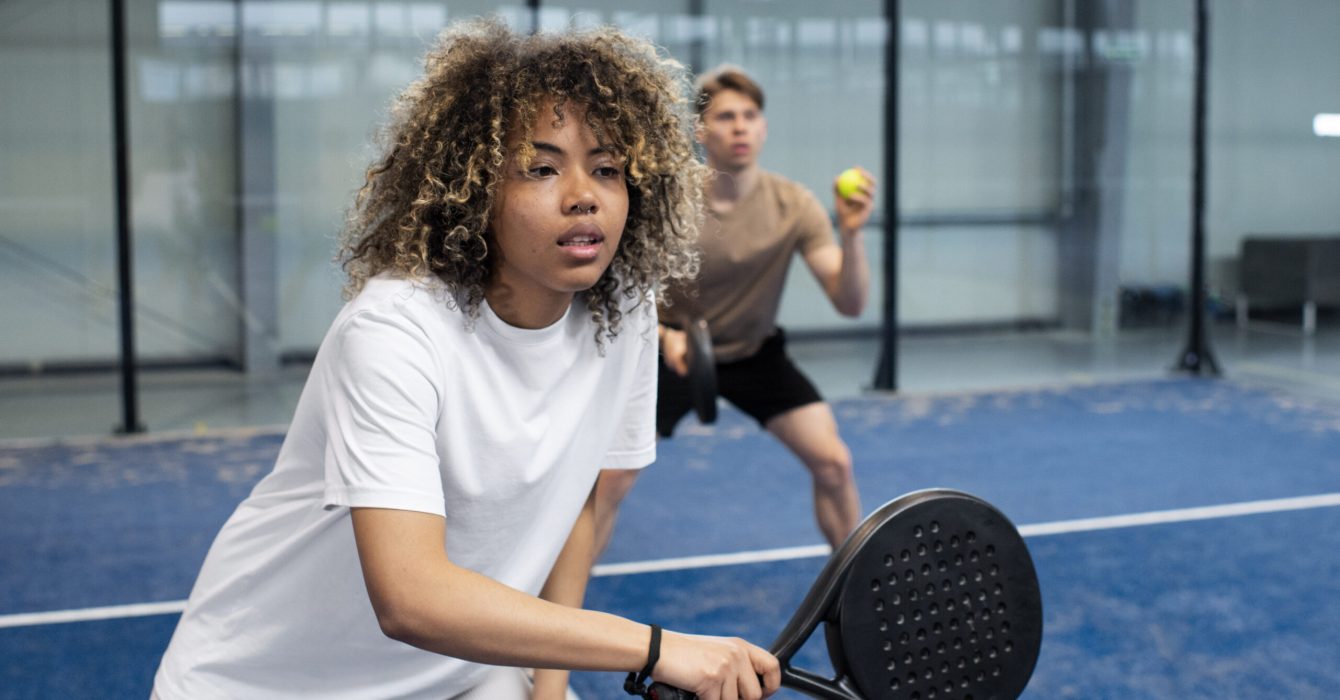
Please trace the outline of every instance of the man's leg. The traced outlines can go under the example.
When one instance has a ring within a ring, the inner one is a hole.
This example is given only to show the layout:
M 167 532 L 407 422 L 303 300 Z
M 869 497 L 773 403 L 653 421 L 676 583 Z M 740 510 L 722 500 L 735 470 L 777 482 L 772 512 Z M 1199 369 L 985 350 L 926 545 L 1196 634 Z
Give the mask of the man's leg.
M 815 515 L 819 528 L 835 549 L 860 522 L 861 508 L 853 473 L 850 452 L 839 436 L 835 419 L 827 403 L 817 402 L 804 405 L 778 415 L 768 420 L 765 427 L 795 454 L 810 472 L 812 477 Z
M 620 503 L 634 485 L 641 470 L 625 470 L 607 469 L 601 471 L 596 488 L 595 517 L 595 543 L 593 561 L 598 561 L 609 543 L 617 516 Z

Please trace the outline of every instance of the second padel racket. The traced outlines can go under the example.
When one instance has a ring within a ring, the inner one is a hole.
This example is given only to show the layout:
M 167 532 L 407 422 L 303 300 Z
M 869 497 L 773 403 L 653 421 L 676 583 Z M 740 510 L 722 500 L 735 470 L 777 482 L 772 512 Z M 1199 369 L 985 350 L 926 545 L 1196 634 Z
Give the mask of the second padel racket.
M 696 415 L 703 424 L 713 424 L 717 416 L 717 396 L 718 392 L 716 368 L 710 332 L 706 321 L 702 319 L 693 319 L 684 324 L 688 342 L 688 378 L 692 404 Z

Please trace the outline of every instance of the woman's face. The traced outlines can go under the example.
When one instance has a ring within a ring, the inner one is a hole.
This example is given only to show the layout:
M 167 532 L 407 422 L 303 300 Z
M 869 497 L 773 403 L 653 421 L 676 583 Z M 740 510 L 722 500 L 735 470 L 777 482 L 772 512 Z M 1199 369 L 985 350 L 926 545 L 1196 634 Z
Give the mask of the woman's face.
M 627 218 L 629 202 L 622 161 L 598 142 L 579 108 L 567 106 L 562 120 L 556 123 L 552 102 L 541 105 L 530 142 L 536 154 L 524 170 L 516 157 L 519 139 L 508 143 L 509 160 L 496 197 L 491 220 L 495 266 L 484 293 L 490 305 L 506 322 L 522 327 L 544 327 L 556 321 L 567 309 L 575 293 L 590 288 L 600 279 L 615 255 Z

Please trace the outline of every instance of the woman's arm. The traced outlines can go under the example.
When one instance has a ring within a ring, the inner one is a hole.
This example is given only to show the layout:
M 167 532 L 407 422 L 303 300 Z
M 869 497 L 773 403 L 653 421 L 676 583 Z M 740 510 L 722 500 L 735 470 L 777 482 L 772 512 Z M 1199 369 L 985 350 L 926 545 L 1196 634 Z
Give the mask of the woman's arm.
M 445 551 L 445 518 L 431 514 L 390 509 L 354 508 L 353 527 L 367 589 L 381 628 L 388 637 L 434 652 L 482 663 L 525 667 L 627 672 L 641 669 L 646 661 L 651 628 L 613 615 L 569 607 L 528 595 L 450 562 Z M 656 679 L 694 692 L 705 700 L 763 697 L 758 678 L 769 693 L 780 685 L 780 672 L 776 659 L 762 649 L 741 640 L 666 633 L 662 643 L 661 658 L 653 674 Z M 560 563 L 565 568 L 578 564 L 575 558 Z
M 595 492 L 593 488 L 540 594 L 541 599 L 573 608 L 581 608 L 594 557 L 594 514 Z M 564 699 L 570 674 L 564 669 L 540 669 L 535 670 L 533 700 Z

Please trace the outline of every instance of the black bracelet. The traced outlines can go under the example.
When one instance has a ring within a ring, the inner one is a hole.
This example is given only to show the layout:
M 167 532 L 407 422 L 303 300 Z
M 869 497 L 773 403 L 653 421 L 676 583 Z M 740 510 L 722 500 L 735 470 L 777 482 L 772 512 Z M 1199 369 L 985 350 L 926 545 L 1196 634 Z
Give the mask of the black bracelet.
M 651 636 L 648 654 L 648 661 L 640 672 L 630 672 L 626 678 L 624 688 L 627 693 L 634 696 L 649 697 L 646 682 L 650 677 L 659 659 L 662 629 L 659 625 L 651 624 Z

